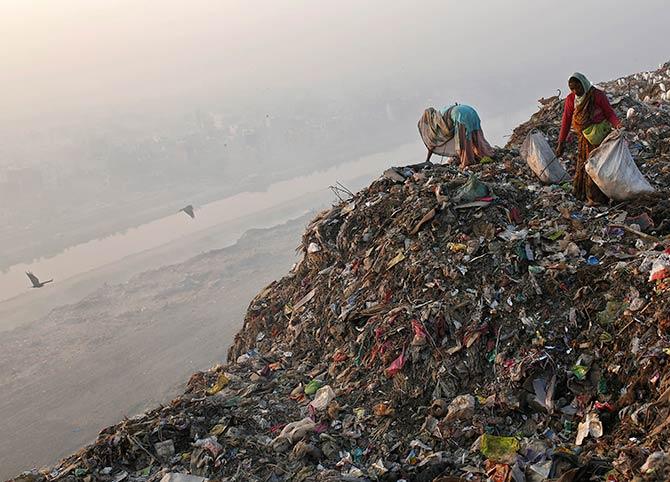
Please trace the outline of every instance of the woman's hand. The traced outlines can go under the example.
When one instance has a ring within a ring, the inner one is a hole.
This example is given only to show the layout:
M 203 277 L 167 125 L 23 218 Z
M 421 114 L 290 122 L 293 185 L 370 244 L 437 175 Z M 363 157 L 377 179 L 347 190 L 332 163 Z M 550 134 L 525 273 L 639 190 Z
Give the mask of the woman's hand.
M 555 152 L 556 157 L 560 157 L 562 156 L 564 152 L 565 146 L 563 141 L 559 141 L 557 146 Z

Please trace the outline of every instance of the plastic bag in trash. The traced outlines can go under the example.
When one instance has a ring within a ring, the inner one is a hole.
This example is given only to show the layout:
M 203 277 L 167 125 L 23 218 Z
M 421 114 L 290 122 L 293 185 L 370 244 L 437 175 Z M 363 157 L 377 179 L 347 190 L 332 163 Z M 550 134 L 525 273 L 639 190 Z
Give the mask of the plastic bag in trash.
M 649 277 L 649 281 L 659 281 L 664 279 L 670 277 L 670 249 L 665 252 L 659 256 L 654 262 L 651 269 Z
M 495 436 L 484 433 L 481 438 L 481 443 L 480 450 L 486 457 L 495 461 L 506 463 L 512 463 L 516 458 L 516 452 L 520 450 L 520 443 L 515 437 Z
M 543 134 L 537 130 L 533 130 L 528 134 L 521 147 L 521 154 L 533 172 L 543 183 L 552 184 L 558 184 L 566 181 L 570 181 L 570 176 L 554 154 Z
M 653 188 L 638 169 L 631 155 L 621 130 L 616 130 L 606 137 L 602 144 L 591 152 L 585 166 L 586 172 L 607 196 L 615 200 L 626 200 L 640 194 L 654 192 Z
M 314 399 L 309 404 L 314 410 L 318 412 L 326 410 L 326 409 L 330 403 L 336 396 L 334 392 L 330 386 L 326 385 L 318 390 Z
M 472 174 L 464 185 L 460 187 L 455 197 L 456 200 L 464 202 L 469 202 L 489 195 L 489 190 L 488 186 L 480 181 L 476 175 Z

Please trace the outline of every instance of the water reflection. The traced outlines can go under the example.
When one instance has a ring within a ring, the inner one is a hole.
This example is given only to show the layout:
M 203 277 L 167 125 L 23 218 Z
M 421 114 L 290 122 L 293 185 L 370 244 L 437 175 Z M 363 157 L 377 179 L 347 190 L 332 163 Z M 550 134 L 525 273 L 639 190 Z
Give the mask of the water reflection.
M 245 192 L 195 208 L 195 220 L 182 213 L 177 213 L 113 235 L 74 246 L 53 257 L 35 260 L 29 263 L 15 265 L 0 275 L 0 302 L 31 290 L 30 283 L 24 272 L 31 271 L 43 279 L 54 278 L 54 283 L 114 262 L 133 254 L 152 249 L 196 232 L 259 212 L 317 190 L 324 189 L 338 181 L 345 181 L 369 174 L 372 179 L 389 165 L 403 163 L 422 153 L 421 146 L 407 144 L 392 151 L 363 157 L 355 161 L 339 165 L 324 171 L 320 171 L 273 184 L 264 192 Z M 42 290 L 50 289 L 52 285 L 46 285 Z

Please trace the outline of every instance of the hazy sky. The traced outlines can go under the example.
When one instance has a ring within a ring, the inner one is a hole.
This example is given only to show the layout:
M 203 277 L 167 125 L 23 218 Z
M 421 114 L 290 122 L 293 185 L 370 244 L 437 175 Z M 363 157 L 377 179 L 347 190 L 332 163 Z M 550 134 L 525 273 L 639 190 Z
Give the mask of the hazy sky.
M 0 253 L 6 256 L 8 247 L 14 248 L 40 277 L 55 277 L 54 290 L 79 261 L 81 270 L 94 267 L 96 259 L 67 260 L 68 270 L 29 256 L 51 256 L 63 238 L 74 244 L 87 241 L 167 210 L 182 224 L 192 221 L 175 215 L 171 205 L 192 203 L 201 190 L 194 180 L 166 179 L 159 169 L 168 164 L 177 173 L 210 147 L 202 141 L 206 133 L 167 156 L 148 147 L 142 135 L 167 132 L 163 146 L 173 146 L 187 137 L 164 126 L 184 127 L 174 119 L 234 103 L 248 117 L 269 106 L 289 110 L 302 95 L 309 99 L 301 113 L 328 109 L 311 100 L 323 97 L 327 106 L 347 105 L 352 119 L 366 110 L 383 109 L 401 97 L 408 113 L 395 126 L 404 136 L 378 130 L 400 144 L 413 138 L 416 144 L 387 162 L 418 162 L 426 156 L 415 126 L 423 108 L 461 102 L 476 106 L 489 141 L 504 144 L 503 136 L 537 109 L 537 98 L 552 95 L 559 86 L 565 95 L 567 79 L 577 69 L 596 82 L 656 67 L 670 58 L 670 0 L 95 0 L 0 0 L 0 167 L 17 161 L 58 175 L 47 192 L 25 189 L 21 204 L 4 203 L 0 209 L 12 223 L 0 223 Z M 220 181 L 221 191 L 256 173 L 262 182 L 296 166 L 309 166 L 315 156 L 326 163 L 344 156 L 345 152 L 310 152 L 298 160 L 287 154 L 266 173 L 263 149 L 251 150 L 255 158 L 225 157 L 205 187 L 211 190 Z M 371 136 L 353 122 L 359 146 L 363 151 Z M 29 291 L 23 264 L 9 273 Z M 31 307 L 63 302 L 52 295 L 46 302 L 30 298 Z M 281 139 L 270 146 L 281 153 L 293 141 Z M 68 421 L 51 420 L 59 430 L 68 430 Z M 314 118 L 332 119 L 332 113 L 316 111 Z M 338 149 L 355 144 L 328 139 Z M 86 253 L 105 248 L 104 244 L 91 243 Z M 88 122 L 103 114 L 109 122 Z M 191 145 L 199 148 L 191 159 L 187 153 Z M 273 118 L 282 119 L 282 112 L 269 111 Z M 130 129 L 132 122 L 152 127 Z M 295 124 L 310 125 L 305 115 Z M 94 403 L 94 414 L 105 404 Z M 205 157 L 215 166 L 216 155 Z M 226 170 L 234 164 L 236 176 Z M 139 166 L 140 159 L 155 161 Z M 111 261 L 101 256 L 97 263 Z
M 444 83 L 444 104 L 452 92 L 460 101 L 473 103 L 485 112 L 514 107 L 527 110 L 527 103 L 563 84 L 571 72 L 580 69 L 596 80 L 655 67 L 670 56 L 670 15 L 666 0 L 626 1 L 487 0 L 471 1 L 433 0 L 339 0 L 334 2 L 315 0 L 0 0 L 0 116 L 7 119 L 70 111 L 83 107 L 123 106 L 147 99 L 203 97 L 212 92 L 222 96 L 234 96 L 241 92 L 270 96 L 287 88 L 336 93 L 354 92 L 358 89 L 419 89 Z

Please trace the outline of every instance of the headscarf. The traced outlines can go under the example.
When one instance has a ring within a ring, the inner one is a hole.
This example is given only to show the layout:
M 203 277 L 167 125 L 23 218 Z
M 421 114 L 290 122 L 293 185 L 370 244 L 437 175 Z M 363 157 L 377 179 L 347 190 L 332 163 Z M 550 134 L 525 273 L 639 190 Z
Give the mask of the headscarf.
M 585 99 L 587 94 L 592 87 L 592 83 L 588 80 L 584 74 L 576 72 L 569 78 L 574 78 L 578 80 L 583 86 L 584 93 L 580 96 L 575 95 L 575 107 L 579 106 Z
M 576 72 L 570 77 L 576 79 L 583 85 L 584 93 L 580 96 L 575 95 L 575 111 L 573 117 L 572 126 L 575 131 L 580 133 L 592 123 L 593 111 L 595 107 L 595 98 L 594 94 L 596 90 L 588 79 L 583 74 Z

